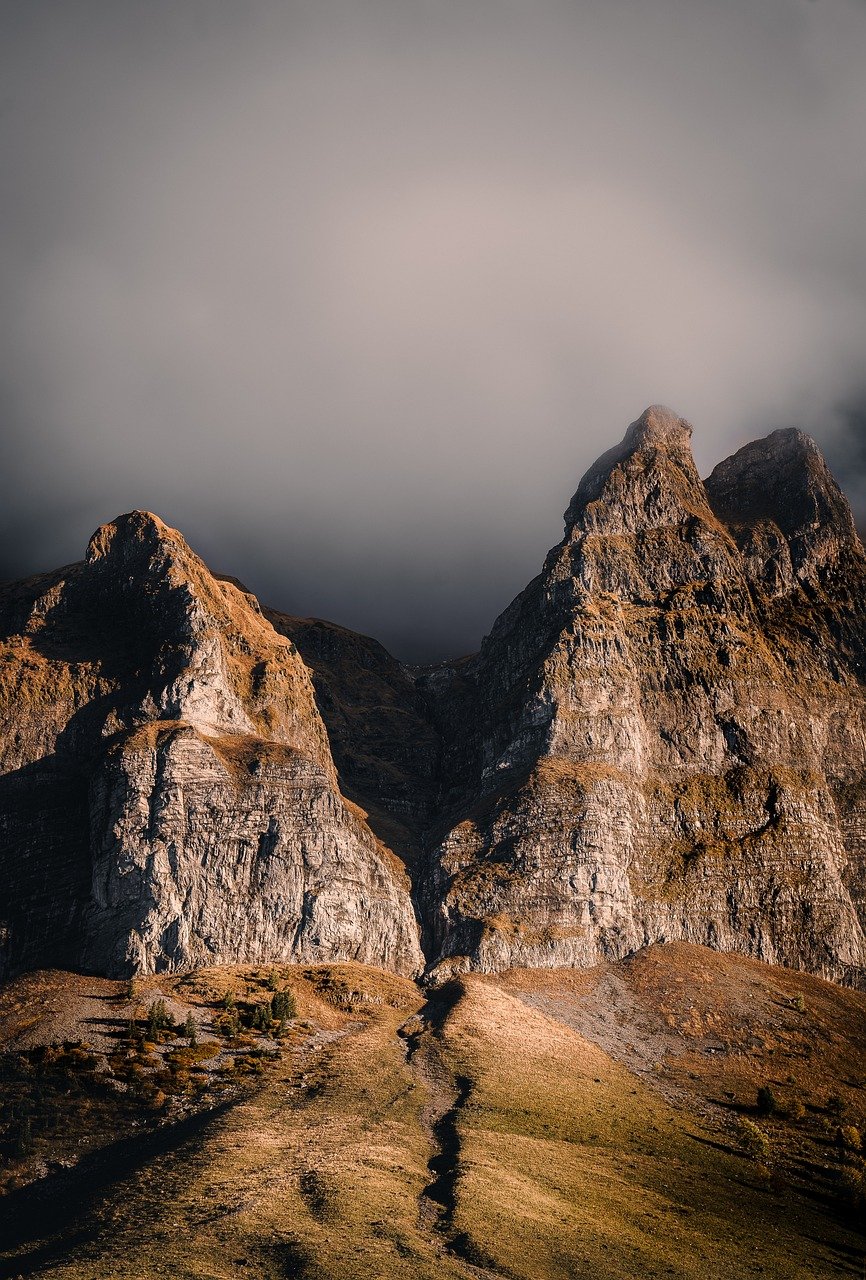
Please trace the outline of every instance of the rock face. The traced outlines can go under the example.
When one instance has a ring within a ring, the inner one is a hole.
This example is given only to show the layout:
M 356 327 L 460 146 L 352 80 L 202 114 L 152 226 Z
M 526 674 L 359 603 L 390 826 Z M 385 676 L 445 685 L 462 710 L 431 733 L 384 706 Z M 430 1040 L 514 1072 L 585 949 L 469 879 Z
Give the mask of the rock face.
M 467 969 L 593 964 L 656 941 L 683 940 L 740 952 L 858 985 L 866 976 L 866 559 L 846 503 L 811 439 L 798 432 L 778 432 L 741 450 L 701 482 L 691 456 L 689 424 L 655 406 L 583 478 L 565 516 L 565 534 L 537 577 L 500 617 L 475 657 L 427 668 L 405 668 L 374 641 L 321 621 L 264 612 L 239 584 L 212 576 L 176 533 L 145 512 L 122 517 L 93 535 L 85 563 L 2 589 L 0 825 L 7 969 L 54 963 L 118 974 L 212 963 L 352 958 L 414 974 L 425 962 L 441 976 Z
M 691 457 L 690 426 L 665 409 L 652 408 L 630 427 L 621 445 L 602 457 L 583 479 L 567 511 L 565 538 L 548 556 L 542 573 L 498 620 L 478 655 L 460 675 L 462 701 L 470 687 L 472 711 L 453 738 L 444 763 L 452 814 L 433 850 L 424 898 L 433 951 L 450 969 L 591 964 L 655 941 L 680 939 L 746 953 L 848 982 L 862 982 L 866 953 L 863 929 L 866 621 L 866 562 L 847 505 L 811 440 L 797 432 L 780 432 L 737 453 L 702 484 Z
M 3 607 L 3 838 L 7 910 L 4 933 L 8 968 L 37 963 L 78 964 L 113 975 L 216 963 L 286 959 L 352 958 L 415 973 L 422 962 L 406 876 L 401 864 L 373 835 L 357 809 L 343 799 L 307 669 L 290 641 L 273 631 L 254 599 L 234 584 L 214 578 L 175 531 L 139 511 L 103 527 L 92 537 L 84 563 L 6 590 Z

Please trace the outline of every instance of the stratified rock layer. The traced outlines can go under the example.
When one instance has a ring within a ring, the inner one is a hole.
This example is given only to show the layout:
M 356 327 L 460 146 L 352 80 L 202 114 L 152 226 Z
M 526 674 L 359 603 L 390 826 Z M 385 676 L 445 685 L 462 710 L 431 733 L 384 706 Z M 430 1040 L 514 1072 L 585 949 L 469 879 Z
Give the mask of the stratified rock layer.
M 7 969 L 62 963 L 118 974 L 214 963 L 356 959 L 412 974 L 425 964 L 440 977 L 459 970 L 591 964 L 664 939 L 697 942 L 863 985 L 866 970 L 866 559 L 847 505 L 813 441 L 798 431 L 779 432 L 743 448 L 702 483 L 691 456 L 689 424 L 654 406 L 584 476 L 566 514 L 565 536 L 528 587 L 499 618 L 476 656 L 423 669 L 404 667 L 374 641 L 325 622 L 267 612 L 236 582 L 212 576 L 176 533 L 145 512 L 122 517 L 93 535 L 85 562 L 0 591 L 1 871 L 6 892 L 3 937 Z
M 863 691 L 866 563 L 847 505 L 811 440 L 797 432 L 778 432 L 719 466 L 704 486 L 691 459 L 689 425 L 665 409 L 653 408 L 585 475 L 566 514 L 566 537 L 548 556 L 542 573 L 499 619 L 477 657 L 460 672 L 461 702 L 470 688 L 472 711 L 452 736 L 445 767 L 451 816 L 434 849 L 425 897 L 432 951 L 447 970 L 588 964 L 656 941 L 683 939 L 756 956 L 850 982 L 862 982 L 866 953 L 863 926 L 863 779 L 866 774 L 866 704 Z
M 135 512 L 101 528 L 92 538 L 85 563 L 5 590 L 2 611 L 5 654 L 0 676 L 4 776 L 0 782 L 6 912 L 4 942 L 9 969 L 35 963 L 80 964 L 112 975 L 244 961 L 351 958 L 415 973 L 422 961 L 405 871 L 341 794 L 309 674 L 294 646 L 265 620 L 254 598 L 234 584 L 214 578 L 178 534 L 147 513 Z

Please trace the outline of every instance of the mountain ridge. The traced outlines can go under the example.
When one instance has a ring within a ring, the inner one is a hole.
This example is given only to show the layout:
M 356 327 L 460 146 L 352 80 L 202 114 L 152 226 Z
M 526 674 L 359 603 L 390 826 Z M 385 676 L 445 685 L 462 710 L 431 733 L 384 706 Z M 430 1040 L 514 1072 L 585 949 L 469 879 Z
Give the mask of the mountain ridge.
M 541 572 L 495 622 L 477 654 L 421 668 L 402 665 L 374 640 L 322 620 L 294 618 L 260 605 L 238 580 L 210 573 L 179 534 L 148 513 L 128 513 L 97 530 L 82 563 L 0 589 L 4 660 L 0 690 L 4 737 L 0 799 L 3 874 L 12 894 L 4 931 L 7 971 L 61 961 L 113 974 L 237 962 L 350 959 L 443 978 L 464 970 L 592 964 L 668 938 L 739 951 L 858 985 L 866 971 L 866 613 L 866 559 L 845 500 L 809 436 L 783 431 L 744 447 L 701 481 L 690 452 L 691 424 L 654 405 L 586 472 L 565 514 L 565 537 L 547 556 Z

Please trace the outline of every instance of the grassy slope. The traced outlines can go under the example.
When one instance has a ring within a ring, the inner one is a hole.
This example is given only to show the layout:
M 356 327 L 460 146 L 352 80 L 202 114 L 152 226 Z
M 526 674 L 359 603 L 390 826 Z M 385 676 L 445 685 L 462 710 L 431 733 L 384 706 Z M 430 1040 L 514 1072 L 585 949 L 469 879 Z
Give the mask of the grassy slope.
M 631 1277 L 821 1277 L 862 1275 L 862 1239 L 797 1164 L 826 1144 L 825 1161 L 838 1164 L 822 1102 L 829 1088 L 840 1096 L 848 1124 L 860 1117 L 866 999 L 809 978 L 691 947 L 670 947 L 588 973 L 511 974 L 495 980 L 472 976 L 425 998 L 410 981 L 352 965 L 283 970 L 305 1022 L 253 1086 L 241 1090 L 222 1111 L 181 1120 L 8 1193 L 0 1228 L 17 1227 L 17 1243 L 0 1258 L 0 1274 L 69 1277 L 322 1277 L 592 1277 L 597 1280 Z M 760 1122 L 773 1139 L 769 1171 L 737 1152 L 732 1136 L 739 1112 L 750 1108 L 755 1081 L 765 1080 L 769 1048 L 780 1080 L 786 1081 L 805 1038 L 812 1048 L 796 1087 L 811 1109 L 797 1126 L 778 1116 Z M 162 982 L 168 995 L 201 1011 L 209 995 L 233 983 L 240 999 L 257 981 L 250 971 L 223 972 Z M 604 1020 L 614 982 L 621 1039 Z M 741 1044 L 743 1017 L 755 1013 L 751 1050 Z M 657 1060 L 627 1058 L 642 1043 L 650 1044 Z M 800 993 L 807 1009 L 786 1014 L 789 998 Z M 707 1016 L 713 1014 L 712 1054 L 707 1054 Z M 763 1022 L 775 1024 L 776 1040 L 768 1045 Z
M 746 1276 L 814 1277 L 834 1274 L 835 1264 L 853 1244 L 829 1226 L 823 1212 L 790 1188 L 779 1193 L 767 1188 L 751 1164 L 707 1135 L 688 1113 L 673 1111 L 660 1097 L 595 1046 L 495 986 L 476 980 L 469 982 L 446 1030 L 452 1064 L 473 1083 L 458 1120 L 462 1156 L 453 1223 L 479 1261 L 510 1275 L 555 1277 Z

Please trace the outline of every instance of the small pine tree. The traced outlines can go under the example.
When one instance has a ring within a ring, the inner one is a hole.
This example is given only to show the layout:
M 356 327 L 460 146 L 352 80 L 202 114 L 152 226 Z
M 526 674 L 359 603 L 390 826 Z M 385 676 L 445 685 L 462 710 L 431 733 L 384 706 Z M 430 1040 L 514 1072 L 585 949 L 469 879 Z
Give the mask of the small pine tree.
M 802 1013 L 806 1011 L 806 1001 L 801 992 L 791 999 L 791 1005 L 797 1012 Z
M 221 1001 L 222 1007 L 226 1010 L 232 1010 L 235 1006 L 235 997 L 230 991 L 226 991 L 223 996 Z
M 147 1038 L 152 1041 L 157 1041 L 161 1031 L 173 1029 L 173 1020 L 168 1012 L 164 999 L 158 999 L 149 1005 L 147 1016 Z
M 778 1102 L 772 1088 L 768 1085 L 759 1087 L 757 1094 L 757 1110 L 759 1114 L 766 1116 L 775 1114 L 778 1110 Z
M 271 970 L 267 979 L 267 987 L 271 992 L 275 992 L 278 990 L 279 984 L 278 976 L 275 971 Z
M 238 1013 L 236 1009 L 232 1008 L 223 1014 L 220 1019 L 219 1026 L 222 1033 L 229 1039 L 236 1039 L 240 1030 L 240 1022 Z
M 289 991 L 278 991 L 271 999 L 271 1012 L 273 1020 L 282 1023 L 296 1017 L 296 1005 L 293 994 Z
M 251 1023 L 253 1029 L 263 1032 L 269 1030 L 271 1019 L 269 1006 L 264 1004 L 256 1004 Z
M 189 1012 L 184 1024 L 183 1033 L 191 1047 L 196 1047 L 197 1043 L 197 1024 L 191 1012 Z

